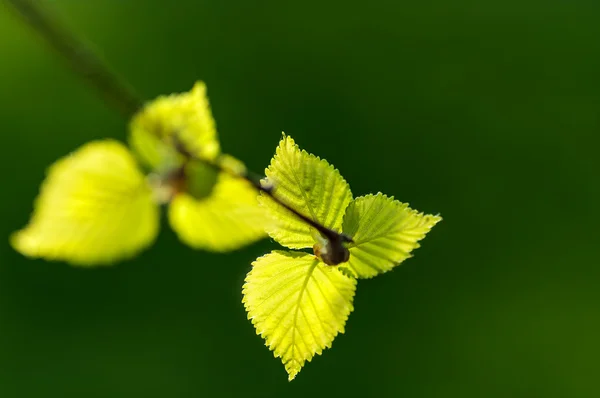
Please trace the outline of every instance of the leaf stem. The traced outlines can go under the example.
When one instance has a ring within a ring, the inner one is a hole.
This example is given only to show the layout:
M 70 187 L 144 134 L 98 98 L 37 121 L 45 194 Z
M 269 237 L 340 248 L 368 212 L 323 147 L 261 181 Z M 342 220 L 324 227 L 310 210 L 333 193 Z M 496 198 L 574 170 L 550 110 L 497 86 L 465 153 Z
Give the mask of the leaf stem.
M 277 187 L 269 186 L 264 186 L 261 182 L 259 178 L 253 176 L 247 172 L 245 176 L 240 176 L 248 181 L 258 190 L 262 193 L 268 196 L 273 200 L 286 209 L 291 212 L 297 217 L 317 230 L 331 242 L 352 242 L 351 238 L 344 234 L 339 233 L 326 227 L 310 218 L 302 214 L 290 206 L 279 199 L 273 194 Z
M 97 90 L 105 100 L 117 108 L 128 119 L 143 107 L 144 102 L 125 81 L 114 72 L 91 51 L 90 45 L 77 38 L 67 28 L 60 24 L 58 18 L 47 10 L 42 9 L 36 0 L 5 0 L 26 23 L 35 31 L 68 62 L 73 71 L 81 77 Z M 247 181 L 260 192 L 266 195 L 300 219 L 314 228 L 332 242 L 351 242 L 351 238 L 330 229 L 302 214 L 275 196 L 274 187 L 263 185 L 260 177 L 250 172 L 240 175 L 214 162 L 193 158 L 217 169 Z M 192 158 L 191 154 L 187 153 L 180 146 L 179 150 L 185 155 Z

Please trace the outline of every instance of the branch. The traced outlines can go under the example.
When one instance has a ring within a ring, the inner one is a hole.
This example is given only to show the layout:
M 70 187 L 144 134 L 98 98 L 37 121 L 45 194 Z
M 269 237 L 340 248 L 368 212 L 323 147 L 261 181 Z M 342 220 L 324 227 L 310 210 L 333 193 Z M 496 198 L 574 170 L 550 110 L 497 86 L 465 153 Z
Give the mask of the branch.
M 92 52 L 86 44 L 79 40 L 62 25 L 56 16 L 41 7 L 37 0 L 5 0 L 21 18 L 25 22 L 54 48 L 77 74 L 99 91 L 103 98 L 117 108 L 124 116 L 129 117 L 142 107 L 143 101 L 139 99 L 132 89 Z
M 114 105 L 125 117 L 129 118 L 142 108 L 144 101 L 137 96 L 125 81 L 120 78 L 90 50 L 89 45 L 78 39 L 63 26 L 59 22 L 56 16 L 41 8 L 37 0 L 5 0 L 25 22 L 44 39 L 68 62 L 72 69 L 98 91 L 106 101 Z M 266 187 L 261 183 L 261 179 L 248 172 L 242 176 L 215 163 L 202 159 L 196 159 L 220 171 L 248 181 L 260 192 L 266 195 L 300 219 L 314 228 L 333 243 L 352 242 L 351 238 L 330 229 L 302 214 L 275 196 L 273 187 Z M 179 147 L 181 153 L 192 159 L 191 154 L 183 152 L 183 148 Z

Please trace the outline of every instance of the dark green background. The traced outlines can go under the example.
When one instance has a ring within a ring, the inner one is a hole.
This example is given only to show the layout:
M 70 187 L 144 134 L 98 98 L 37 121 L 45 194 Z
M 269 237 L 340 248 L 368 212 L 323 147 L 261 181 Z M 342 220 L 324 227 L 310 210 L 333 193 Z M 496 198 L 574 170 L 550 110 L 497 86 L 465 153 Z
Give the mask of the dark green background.
M 206 80 L 224 149 L 260 172 L 268 164 L 283 129 L 306 149 L 331 161 L 349 181 L 355 195 L 383 191 L 425 212 L 440 213 L 445 218 L 424 241 L 416 256 L 389 274 L 360 283 L 346 333 L 289 383 L 282 364 L 269 352 L 248 321 L 241 302 L 241 285 L 253 259 L 278 246 L 267 240 L 229 256 L 196 252 L 182 245 L 165 224 L 157 243 L 134 261 L 92 271 L 25 259 L 8 247 L 8 234 L 26 223 L 46 166 L 89 140 L 107 137 L 126 138 L 126 121 L 103 102 L 0 2 L 0 164 L 3 179 L 0 200 L 0 397 L 329 397 L 600 397 L 600 255 L 598 247 L 600 92 L 600 4 L 594 1 L 408 1 L 219 1 L 47 0 L 76 31 L 90 39 L 102 53 L 145 97 L 189 89 L 197 78 Z

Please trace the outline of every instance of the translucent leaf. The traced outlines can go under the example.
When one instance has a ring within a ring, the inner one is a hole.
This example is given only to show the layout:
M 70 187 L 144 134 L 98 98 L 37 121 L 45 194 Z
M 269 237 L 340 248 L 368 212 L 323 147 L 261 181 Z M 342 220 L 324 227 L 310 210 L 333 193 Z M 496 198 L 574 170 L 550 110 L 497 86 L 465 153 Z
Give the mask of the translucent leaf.
M 319 261 L 312 255 L 300 252 L 290 252 L 274 251 L 254 261 L 252 270 L 247 275 L 243 290 L 243 301 L 249 317 L 261 336 L 266 339 L 266 344 L 284 364 L 290 380 L 294 379 L 306 361 L 310 361 L 316 354 L 320 354 L 324 348 L 329 348 L 337 333 L 344 333 L 344 325 L 353 308 L 352 303 L 356 285 L 356 280 L 343 274 L 335 267 L 328 266 Z
M 187 193 L 178 194 L 172 201 L 169 208 L 169 219 L 172 227 L 182 241 L 194 248 L 220 252 L 237 249 L 265 237 L 265 225 L 268 220 L 263 209 L 258 205 L 256 189 L 245 180 L 231 176 L 225 173 L 219 173 L 216 184 L 208 196 L 198 199 Z
M 202 159 L 213 160 L 219 155 L 220 149 L 216 128 L 207 97 L 205 84 L 198 81 L 190 92 L 162 96 L 149 103 L 137 114 L 133 117 L 130 128 L 130 143 L 136 154 L 144 164 L 154 170 L 168 169 L 179 166 L 184 158 L 179 152 L 183 151 Z
M 299 149 L 292 138 L 284 135 L 271 162 L 265 173 L 267 177 L 266 182 L 274 187 L 274 195 L 281 200 L 302 214 L 331 229 L 340 231 L 345 209 L 351 200 L 352 196 L 349 186 L 337 170 L 325 160 Z M 312 229 L 309 225 L 271 199 L 266 195 L 262 194 L 259 199 L 260 203 L 267 208 L 275 222 L 267 231 L 272 238 L 282 245 L 291 248 L 304 248 L 311 247 L 315 242 Z
M 362 278 L 369 278 L 388 271 L 411 256 L 411 251 L 419 247 L 419 242 L 441 218 L 440 216 L 425 215 L 409 208 L 406 204 L 379 193 L 375 195 L 367 195 L 354 199 L 347 208 L 343 224 L 343 232 L 351 237 L 355 242 L 348 245 L 350 253 L 350 260 L 345 266 L 356 276 Z
M 195 198 L 198 199 L 203 199 L 211 195 L 216 185 L 219 175 L 219 171 L 215 168 L 205 163 L 197 161 L 191 161 L 186 164 L 184 173 L 185 179 L 185 191 Z
M 218 158 L 216 162 L 221 170 L 225 170 L 227 172 L 232 175 L 237 175 L 239 176 L 247 174 L 247 169 L 243 162 L 227 154 L 221 154 Z
M 106 264 L 130 257 L 151 244 L 156 237 L 159 225 L 159 209 L 153 200 L 152 193 L 143 174 L 138 169 L 135 160 L 125 146 L 115 141 L 108 140 L 88 143 L 70 155 L 59 160 L 49 168 L 47 177 L 41 188 L 30 223 L 22 230 L 12 235 L 11 242 L 16 250 L 29 257 L 39 257 L 49 260 L 62 260 L 73 264 L 86 266 Z

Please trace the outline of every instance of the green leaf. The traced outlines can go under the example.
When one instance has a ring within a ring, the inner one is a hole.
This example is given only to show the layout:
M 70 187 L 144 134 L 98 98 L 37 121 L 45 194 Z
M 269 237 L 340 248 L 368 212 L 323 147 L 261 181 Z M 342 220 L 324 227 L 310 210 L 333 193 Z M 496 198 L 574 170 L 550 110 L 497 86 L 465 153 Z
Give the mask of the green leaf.
M 12 235 L 11 244 L 19 252 L 29 257 L 64 261 L 75 265 L 90 266 L 110 264 L 133 256 L 153 242 L 159 230 L 159 208 L 154 200 L 152 191 L 130 151 L 121 143 L 111 140 L 89 142 L 69 155 L 59 160 L 49 168 L 47 177 L 42 185 L 40 194 L 36 200 L 33 214 L 27 227 Z
M 411 256 L 411 251 L 419 247 L 419 243 L 436 223 L 440 221 L 442 217 L 431 215 L 425 215 L 409 208 L 407 204 L 400 202 L 378 192 L 378 195 L 368 195 L 356 198 L 347 208 L 343 223 L 343 232 L 351 237 L 354 242 L 349 245 L 350 257 L 349 261 L 345 266 L 356 276 L 362 278 L 370 278 L 390 270 Z
M 218 180 L 219 172 L 216 168 L 203 162 L 192 160 L 185 165 L 185 178 L 186 186 L 185 191 L 193 197 L 197 199 L 203 199 L 211 195 Z
M 211 188 L 210 194 L 201 198 L 195 197 L 188 193 L 179 193 L 174 197 L 169 206 L 169 220 L 172 227 L 182 241 L 193 248 L 219 252 L 235 250 L 252 243 L 265 237 L 265 225 L 268 219 L 263 208 L 258 205 L 256 189 L 247 181 L 222 172 L 217 175 L 216 183 Z
M 214 121 L 206 93 L 205 83 L 197 82 L 191 91 L 159 97 L 145 105 L 143 109 L 133 117 L 130 126 L 130 144 L 140 161 L 146 166 L 155 171 L 168 170 L 180 166 L 185 159 L 180 152 L 185 152 L 197 158 L 213 161 L 217 158 L 220 152 L 220 145 Z
M 274 251 L 254 261 L 252 270 L 247 275 L 243 290 L 243 301 L 248 314 L 257 331 L 266 340 L 266 344 L 284 364 L 290 380 L 294 379 L 306 361 L 310 361 L 316 354 L 320 354 L 324 348 L 329 348 L 337 333 L 344 333 L 344 325 L 350 313 L 353 309 L 352 302 L 356 286 L 356 280 L 341 273 L 337 268 L 325 265 L 309 253 Z
M 299 149 L 292 138 L 284 135 L 269 166 L 266 170 L 267 184 L 272 184 L 276 197 L 302 214 L 328 228 L 339 231 L 341 227 L 345 209 L 352 199 L 352 194 L 347 183 L 336 169 L 325 160 Z M 280 244 L 289 248 L 304 248 L 311 247 L 315 242 L 312 228 L 292 213 L 278 204 L 266 195 L 262 194 L 259 199 L 260 203 L 268 209 L 274 221 L 272 225 L 266 228 L 269 235 Z

